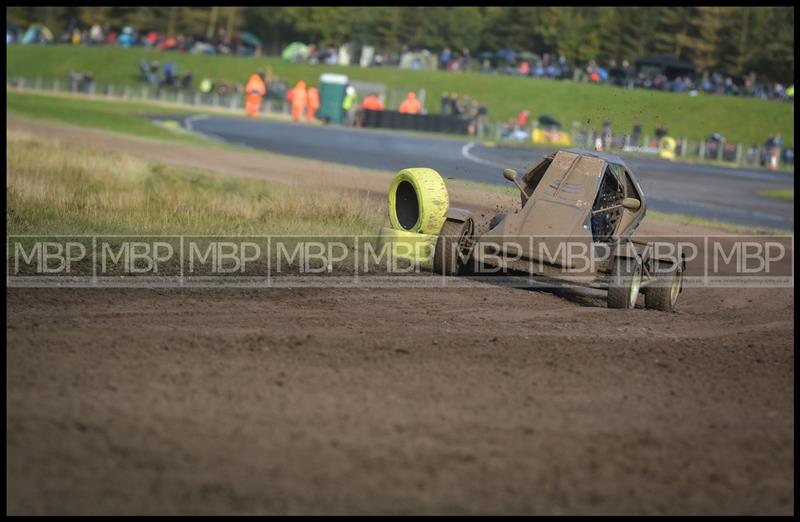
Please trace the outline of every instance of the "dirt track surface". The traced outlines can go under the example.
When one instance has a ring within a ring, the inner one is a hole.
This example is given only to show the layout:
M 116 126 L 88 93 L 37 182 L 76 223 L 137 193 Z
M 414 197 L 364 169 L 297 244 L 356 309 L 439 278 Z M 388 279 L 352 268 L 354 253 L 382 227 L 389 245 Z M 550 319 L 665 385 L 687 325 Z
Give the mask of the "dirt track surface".
M 736 290 L 686 289 L 675 313 L 607 309 L 602 298 L 565 291 L 533 291 L 484 284 L 459 289 L 7 289 L 7 512 L 18 513 L 453 514 L 792 514 L 794 510 L 794 289 Z M 282 159 L 247 167 L 246 155 L 230 158 L 232 174 L 303 173 L 309 164 Z M 102 146 L 136 147 L 110 134 Z M 222 168 L 222 153 L 213 151 L 206 161 Z M 652 233 L 664 233 L 667 225 L 652 223 Z
M 793 312 L 790 292 L 761 291 L 742 296 L 729 291 L 693 291 L 677 313 L 607 310 L 600 299 L 489 286 L 477 289 L 429 290 L 92 290 L 10 289 L 8 299 L 7 495 L 11 513 L 793 513 Z

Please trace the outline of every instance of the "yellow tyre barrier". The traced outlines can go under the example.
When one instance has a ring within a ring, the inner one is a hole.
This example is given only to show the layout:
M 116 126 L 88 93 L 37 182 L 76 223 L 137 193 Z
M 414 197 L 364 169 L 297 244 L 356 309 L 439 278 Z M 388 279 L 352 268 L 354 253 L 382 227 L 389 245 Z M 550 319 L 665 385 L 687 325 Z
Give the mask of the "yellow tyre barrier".
M 532 130 L 531 137 L 533 144 L 546 145 L 550 145 L 571 146 L 571 138 L 570 134 L 562 131 L 548 131 L 536 128 Z
M 427 168 L 408 168 L 400 171 L 395 177 L 390 186 L 388 195 L 389 217 L 392 228 L 402 231 L 424 234 L 438 235 L 445 221 L 445 214 L 449 207 L 449 198 L 447 188 L 442 178 L 435 170 Z
M 395 258 L 400 258 L 412 260 L 421 263 L 432 259 L 438 237 L 437 235 L 422 234 L 400 230 L 392 228 L 382 227 L 380 235 L 380 242 L 378 246 L 378 251 L 380 255 L 389 254 Z M 388 251 L 384 253 L 384 245 L 388 245 Z
M 671 160 L 675 160 L 675 152 L 677 145 L 676 140 L 671 137 L 667 136 L 662 138 L 659 142 L 659 157 L 663 159 Z

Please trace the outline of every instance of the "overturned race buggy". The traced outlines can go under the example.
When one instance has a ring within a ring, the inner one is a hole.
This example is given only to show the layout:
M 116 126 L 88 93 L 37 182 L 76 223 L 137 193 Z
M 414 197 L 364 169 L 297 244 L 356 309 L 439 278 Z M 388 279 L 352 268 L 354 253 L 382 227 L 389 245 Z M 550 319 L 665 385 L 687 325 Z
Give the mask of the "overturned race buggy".
M 644 294 L 646 308 L 673 312 L 682 287 L 686 258 L 677 246 L 638 241 L 631 237 L 647 213 L 645 196 L 635 176 L 620 158 L 613 155 L 577 149 L 552 152 L 518 179 L 515 170 L 506 169 L 502 175 L 520 189 L 521 206 L 515 212 L 494 214 L 487 222 L 485 214 L 450 206 L 447 188 L 437 172 L 426 168 L 403 169 L 394 179 L 389 190 L 389 218 L 391 226 L 381 230 L 383 244 L 406 247 L 407 257 L 430 264 L 436 273 L 448 276 L 504 272 L 556 279 L 570 284 L 606 289 L 608 308 L 635 308 L 640 293 Z

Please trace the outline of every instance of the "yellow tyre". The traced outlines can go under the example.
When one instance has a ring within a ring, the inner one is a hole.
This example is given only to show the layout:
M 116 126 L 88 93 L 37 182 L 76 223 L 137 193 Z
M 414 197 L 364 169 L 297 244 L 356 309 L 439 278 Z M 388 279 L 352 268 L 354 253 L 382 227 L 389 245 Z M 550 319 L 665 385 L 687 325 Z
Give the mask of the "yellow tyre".
M 659 142 L 659 157 L 663 159 L 671 160 L 675 160 L 675 153 L 677 145 L 676 140 L 671 137 L 667 136 L 662 138 Z
M 449 207 L 449 198 L 447 188 L 442 178 L 435 170 L 427 168 L 408 168 L 400 171 L 393 180 L 390 186 L 388 195 L 389 217 L 392 228 L 402 231 L 433 235 L 438 235 L 445 220 L 445 214 Z
M 429 260 L 433 257 L 438 236 L 404 231 L 391 228 L 383 227 L 380 234 L 380 243 L 377 250 L 383 255 L 384 245 L 388 245 L 389 250 L 385 253 L 391 253 L 391 257 L 408 259 L 421 263 Z

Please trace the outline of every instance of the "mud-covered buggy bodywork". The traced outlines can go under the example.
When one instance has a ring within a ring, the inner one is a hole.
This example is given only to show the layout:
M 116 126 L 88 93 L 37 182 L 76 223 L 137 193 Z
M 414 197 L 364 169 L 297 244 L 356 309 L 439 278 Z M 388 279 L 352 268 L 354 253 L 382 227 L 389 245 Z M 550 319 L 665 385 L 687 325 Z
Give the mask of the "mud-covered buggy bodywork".
M 569 283 L 607 289 L 609 308 L 634 308 L 640 292 L 644 294 L 647 308 L 672 311 L 681 289 L 685 262 L 681 253 L 674 249 L 667 255 L 657 254 L 653 244 L 632 240 L 632 235 L 646 214 L 645 196 L 635 176 L 618 156 L 576 149 L 555 152 L 530 169 L 518 181 L 515 172 L 507 169 L 503 175 L 520 189 L 521 207 L 517 212 L 495 215 L 481 231 L 473 211 L 449 207 L 435 249 L 433 269 L 448 276 L 462 273 L 487 272 L 486 267 L 559 279 Z

